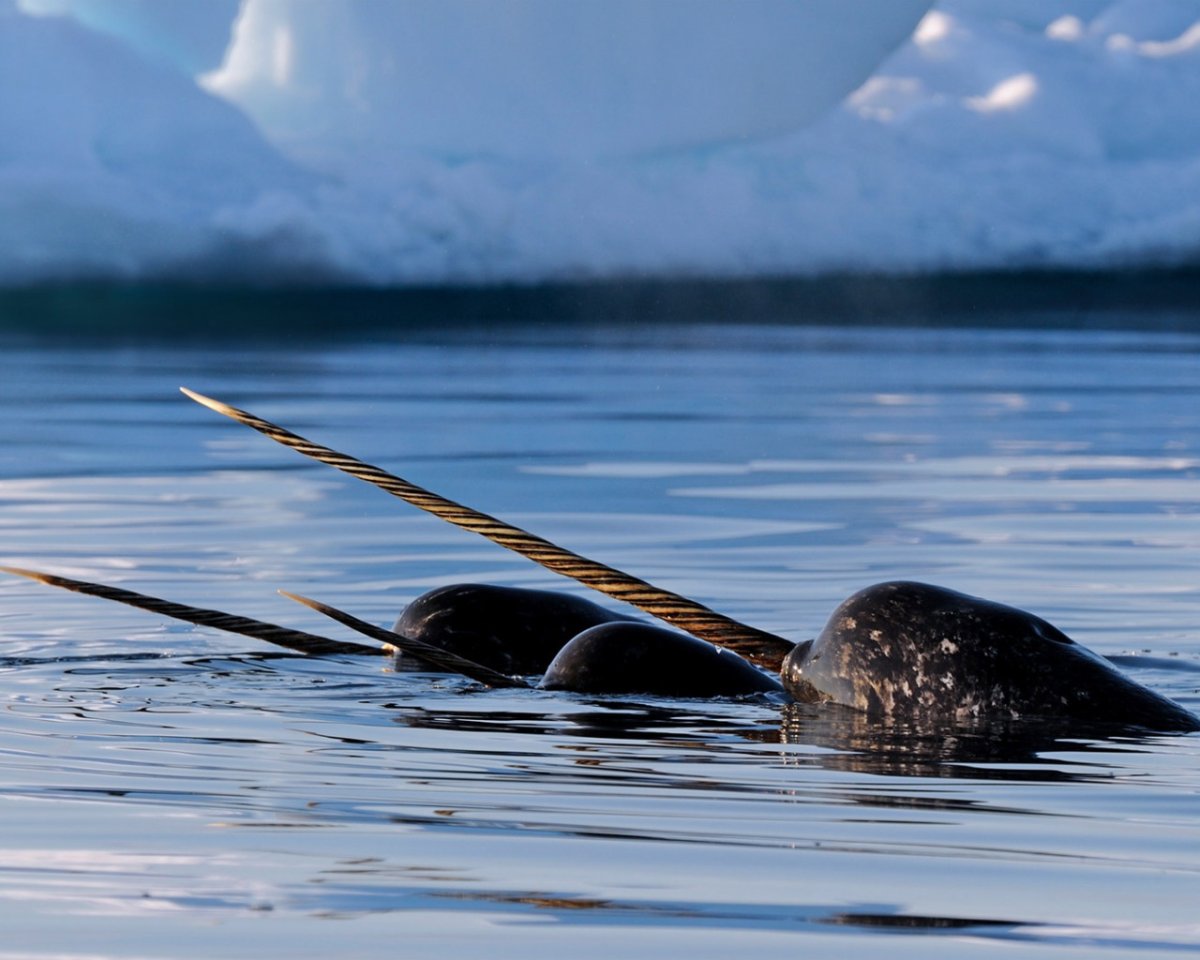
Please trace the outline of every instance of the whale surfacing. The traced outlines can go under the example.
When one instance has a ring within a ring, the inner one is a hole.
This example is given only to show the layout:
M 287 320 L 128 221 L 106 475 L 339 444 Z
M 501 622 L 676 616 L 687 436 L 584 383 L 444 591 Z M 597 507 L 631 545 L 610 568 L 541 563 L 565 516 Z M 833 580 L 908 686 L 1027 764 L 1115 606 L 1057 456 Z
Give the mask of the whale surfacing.
M 1133 726 L 1166 731 L 1200 730 L 1200 719 L 1172 701 L 1125 676 L 1099 655 L 1080 645 L 1045 620 L 1021 610 L 940 587 L 906 581 L 879 583 L 856 593 L 837 607 L 817 639 L 799 644 L 785 660 L 780 675 L 790 695 L 803 702 L 836 702 L 875 715 L 939 724 L 1038 718 Z
M 284 591 L 279 592 L 373 639 L 375 646 L 339 641 L 211 609 L 192 607 L 123 589 L 15 567 L 0 567 L 0 571 L 187 621 L 243 634 L 311 655 L 395 654 L 401 663 L 460 674 L 488 686 L 527 689 L 535 685 L 582 694 L 792 698 L 800 704 L 833 703 L 887 723 L 910 724 L 939 735 L 970 726 L 1001 737 L 1006 726 L 1033 724 L 1079 731 L 1135 727 L 1165 733 L 1200 731 L 1200 717 L 1119 672 L 1113 665 L 1032 613 L 940 587 L 909 581 L 884 582 L 861 590 L 838 606 L 817 638 L 800 644 L 740 622 L 691 599 L 574 552 L 541 537 L 239 409 L 183 388 L 189 398 L 282 444 L 571 579 L 669 624 L 671 629 L 651 625 L 577 597 L 538 590 L 475 584 L 457 584 L 436 588 L 410 602 L 391 632 L 322 602 Z

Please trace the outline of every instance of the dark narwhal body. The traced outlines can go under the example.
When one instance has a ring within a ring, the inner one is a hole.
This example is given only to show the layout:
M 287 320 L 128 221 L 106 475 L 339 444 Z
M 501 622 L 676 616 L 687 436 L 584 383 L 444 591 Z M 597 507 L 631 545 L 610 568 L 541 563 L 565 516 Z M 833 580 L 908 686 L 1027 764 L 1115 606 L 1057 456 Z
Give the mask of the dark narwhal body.
M 837 608 L 816 640 L 799 644 L 785 660 L 781 673 L 789 694 L 801 701 L 834 701 L 874 715 L 938 724 L 1036 718 L 1131 726 L 1176 731 L 1200 729 L 1200 720 L 1177 704 L 1128 678 L 1100 656 L 1078 644 L 1049 623 L 1027 612 L 927 584 L 899 581 L 874 585 L 848 598 Z
M 591 693 L 646 693 L 667 696 L 704 697 L 784 690 L 779 680 L 760 670 L 736 654 L 680 632 L 650 625 L 578 597 L 546 591 L 478 584 L 456 584 L 435 589 L 414 599 L 402 612 L 393 630 L 397 633 L 453 652 L 498 671 L 515 674 L 544 674 L 541 687 Z M 401 663 L 416 659 L 401 655 Z
M 397 633 L 452 652 L 503 673 L 527 675 L 543 672 L 569 640 L 590 627 L 611 622 L 640 622 L 575 596 L 538 590 L 468 583 L 439 587 L 416 598 L 402 612 L 393 629 Z
M 646 624 L 614 622 L 589 628 L 569 641 L 549 665 L 540 685 L 544 688 L 593 693 L 640 693 L 682 697 L 736 696 L 756 693 L 783 692 L 784 688 L 778 679 L 759 669 L 737 654 L 683 633 Z
M 1000 721 L 1041 719 L 1175 731 L 1200 730 L 1200 720 L 1177 704 L 1139 684 L 1047 622 L 1024 611 L 934 586 L 910 582 L 887 582 L 860 591 L 838 607 L 817 639 L 797 645 L 782 663 L 781 682 L 734 653 L 682 633 L 631 620 L 582 599 L 548 592 L 467 584 L 437 589 L 414 600 L 399 618 L 397 631 L 505 671 L 544 674 L 541 687 L 585 693 L 634 694 L 692 697 L 728 696 L 785 691 L 800 702 L 834 702 L 878 717 L 944 727 Z

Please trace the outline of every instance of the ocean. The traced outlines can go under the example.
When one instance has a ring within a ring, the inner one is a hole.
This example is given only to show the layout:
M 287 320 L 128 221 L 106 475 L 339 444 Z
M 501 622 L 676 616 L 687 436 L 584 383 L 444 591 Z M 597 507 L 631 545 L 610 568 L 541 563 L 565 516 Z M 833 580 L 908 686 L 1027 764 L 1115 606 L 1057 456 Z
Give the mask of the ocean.
M 1182 307 L 1073 307 L 1067 294 L 1043 307 L 991 301 L 984 287 L 910 299 L 906 311 L 861 314 L 800 284 L 750 300 L 702 286 L 633 295 L 238 293 L 195 289 L 26 291 L 0 300 L 0 560 L 343 637 L 347 634 L 275 593 L 293 589 L 387 626 L 412 597 L 460 580 L 588 592 L 194 405 L 178 386 L 215 396 L 744 621 L 798 641 L 813 637 L 842 598 L 881 579 L 922 579 L 1031 610 L 1194 711 L 1200 710 L 1200 323 Z M 921 734 L 837 712 L 758 699 L 706 701 L 495 690 L 446 674 L 394 672 L 383 658 L 307 658 L 12 577 L 0 581 L 0 958 L 638 956 L 667 951 L 689 956 L 1055 957 L 1200 954 L 1200 736 Z

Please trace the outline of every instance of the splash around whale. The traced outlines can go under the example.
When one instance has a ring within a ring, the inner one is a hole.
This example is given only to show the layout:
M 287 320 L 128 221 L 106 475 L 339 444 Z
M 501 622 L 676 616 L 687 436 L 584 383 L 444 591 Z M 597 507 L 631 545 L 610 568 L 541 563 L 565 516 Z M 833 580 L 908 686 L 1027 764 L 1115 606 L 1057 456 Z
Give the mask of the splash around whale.
M 881 720 L 943 730 L 1039 720 L 1060 728 L 1130 728 L 1166 732 L 1200 731 L 1200 719 L 1176 703 L 1138 683 L 1046 621 L 1023 610 L 924 583 L 892 581 L 865 588 L 838 605 L 817 638 L 797 644 L 733 620 L 692 601 L 594 561 L 243 411 L 184 389 L 189 397 L 290 447 L 671 624 L 675 629 L 654 626 L 580 598 L 553 592 L 474 584 L 445 586 L 412 600 L 389 631 L 317 601 L 284 593 L 374 639 L 378 646 L 338 641 L 218 611 L 191 607 L 109 586 L 11 567 L 0 569 L 58 587 L 122 602 L 168 616 L 248 635 L 312 655 L 387 653 L 404 663 L 459 673 L 491 686 L 530 687 L 529 675 L 541 675 L 537 687 L 578 693 L 702 697 L 770 696 L 810 704 L 835 704 Z

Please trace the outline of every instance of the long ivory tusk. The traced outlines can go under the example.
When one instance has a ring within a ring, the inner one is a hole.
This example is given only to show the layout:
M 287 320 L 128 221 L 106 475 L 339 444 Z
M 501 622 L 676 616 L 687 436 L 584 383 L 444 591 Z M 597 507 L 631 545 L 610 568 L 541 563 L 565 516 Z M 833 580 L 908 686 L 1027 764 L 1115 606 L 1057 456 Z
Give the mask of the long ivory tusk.
M 47 585 L 122 603 L 147 611 L 203 626 L 215 628 L 263 640 L 282 647 L 307 654 L 320 656 L 346 654 L 351 655 L 383 655 L 391 652 L 385 648 L 338 641 L 268 623 L 215 610 L 189 606 L 111 586 L 68 578 L 22 568 L 3 566 L 0 571 L 34 580 Z
M 313 459 L 323 462 L 466 530 L 472 531 L 553 571 L 573 579 L 618 600 L 624 601 L 693 635 L 732 650 L 761 666 L 777 670 L 794 645 L 785 639 L 731 619 L 703 605 L 598 562 L 583 557 L 517 527 L 443 497 L 374 466 L 308 440 L 269 421 L 183 387 L 182 392 L 195 401 Z

